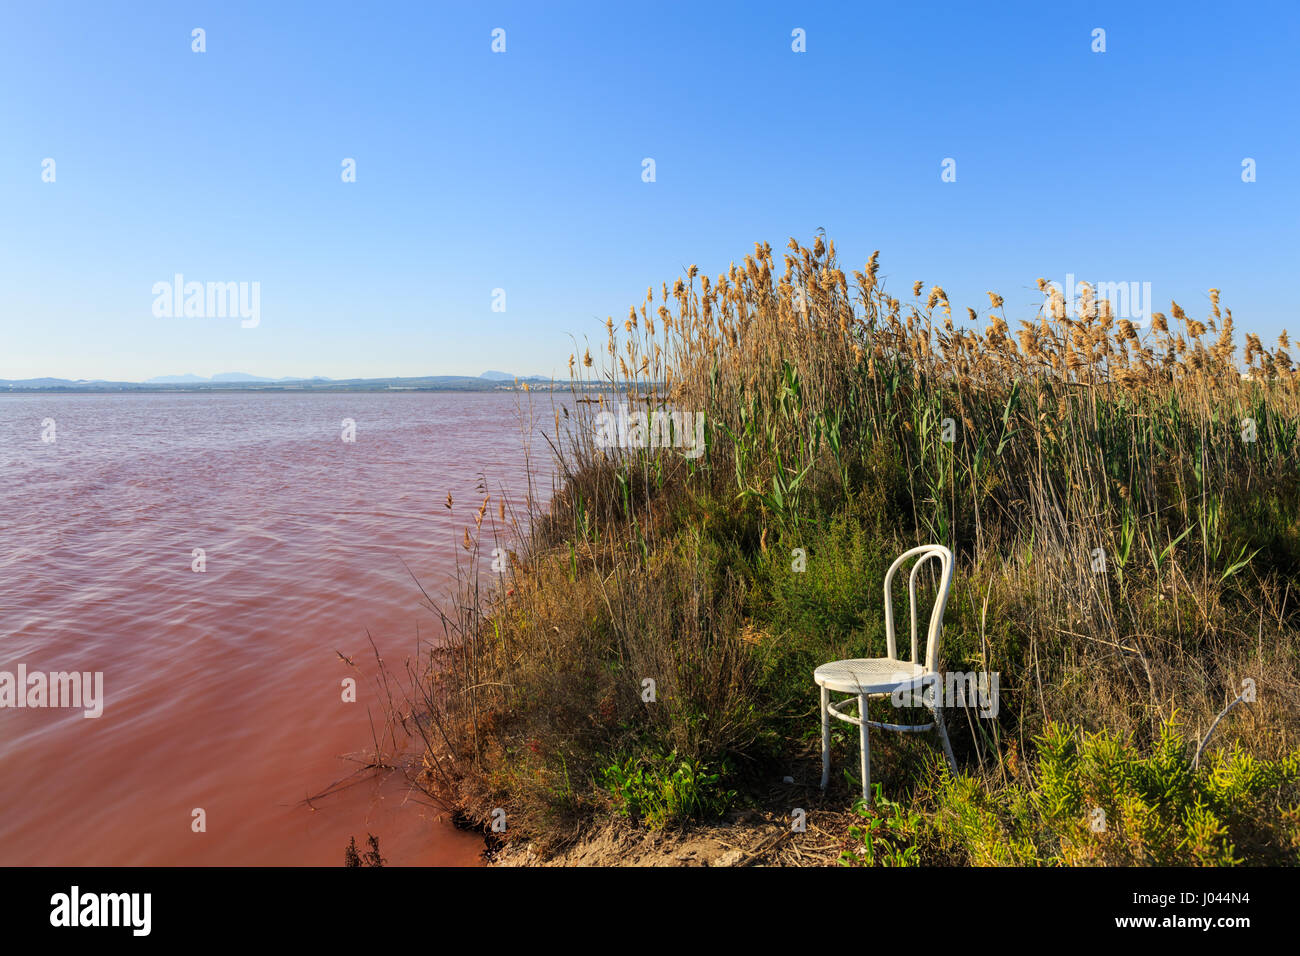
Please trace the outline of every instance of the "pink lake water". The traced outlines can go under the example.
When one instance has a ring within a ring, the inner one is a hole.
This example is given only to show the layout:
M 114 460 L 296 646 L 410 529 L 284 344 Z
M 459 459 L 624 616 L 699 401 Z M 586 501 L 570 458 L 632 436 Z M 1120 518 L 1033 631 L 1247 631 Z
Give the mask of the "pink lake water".
M 350 836 L 364 851 L 367 833 L 374 833 L 389 864 L 476 864 L 483 839 L 455 829 L 397 774 L 366 778 L 306 805 L 302 801 L 351 776 L 372 744 L 368 707 L 379 727 L 384 709 L 367 630 L 392 668 L 442 631 L 411 575 L 439 602 L 452 594 L 463 533 L 489 492 L 493 520 L 503 485 L 508 508 L 525 509 L 525 434 L 516 393 L 237 393 L 0 395 L 0 672 L 100 671 L 104 676 L 104 715 L 86 719 L 80 710 L 0 707 L 0 865 L 340 865 Z M 550 463 L 544 443 L 534 438 L 532 467 L 541 495 L 550 493 Z M 342 680 L 357 677 L 357 703 L 343 702 Z M 206 833 L 192 830 L 195 808 L 205 811 Z M 342 441 L 344 418 L 355 421 L 355 442 Z M 206 570 L 193 571 L 195 548 L 203 548 Z M 41 441 L 47 418 L 54 420 L 54 442 Z

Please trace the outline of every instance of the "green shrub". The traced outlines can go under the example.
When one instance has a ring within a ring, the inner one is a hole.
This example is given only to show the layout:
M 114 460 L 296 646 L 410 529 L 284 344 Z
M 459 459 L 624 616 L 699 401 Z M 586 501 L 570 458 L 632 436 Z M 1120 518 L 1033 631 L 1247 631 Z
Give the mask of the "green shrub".
M 1300 844 L 1300 749 L 1281 760 L 1262 760 L 1244 753 L 1238 744 L 1215 751 L 1208 764 L 1194 769 L 1191 757 L 1195 742 L 1186 740 L 1174 721 L 1166 721 L 1148 754 L 1138 754 L 1131 736 L 1104 731 L 1088 734 L 1051 722 L 1037 739 L 1036 765 L 1030 780 L 987 789 L 972 777 L 947 778 L 937 788 L 938 811 L 931 817 L 936 836 L 977 865 L 1173 865 L 1298 864 Z
M 736 791 L 724 789 L 721 783 L 723 774 L 694 759 L 682 758 L 674 751 L 657 757 L 633 756 L 613 763 L 602 772 L 602 783 L 612 796 L 617 812 L 635 822 L 645 822 L 652 830 L 683 824 L 693 819 L 717 818 L 725 813 L 735 799 Z

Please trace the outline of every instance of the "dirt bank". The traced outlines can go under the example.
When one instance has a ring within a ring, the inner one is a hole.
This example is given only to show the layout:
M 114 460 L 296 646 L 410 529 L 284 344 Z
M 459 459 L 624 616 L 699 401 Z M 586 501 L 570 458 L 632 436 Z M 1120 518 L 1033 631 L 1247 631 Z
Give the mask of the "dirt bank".
M 731 819 L 711 824 L 698 824 L 685 831 L 647 831 L 619 822 L 607 824 L 589 836 L 545 856 L 532 841 L 511 841 L 490 855 L 490 864 L 500 866 L 833 866 L 847 843 L 844 836 L 850 821 L 848 813 L 808 810 L 805 832 L 793 831 L 790 816 L 766 810 L 746 810 Z

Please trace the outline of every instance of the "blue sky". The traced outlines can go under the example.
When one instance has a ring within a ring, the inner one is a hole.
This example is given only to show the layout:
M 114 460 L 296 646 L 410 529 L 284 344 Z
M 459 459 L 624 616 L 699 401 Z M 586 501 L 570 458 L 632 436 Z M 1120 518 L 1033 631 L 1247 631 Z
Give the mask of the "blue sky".
M 1208 311 L 1207 288 L 1219 287 L 1241 330 L 1299 332 L 1294 295 L 1300 257 L 1300 183 L 1297 179 L 1300 4 L 996 3 L 315 4 L 224 3 L 12 3 L 0 18 L 0 376 L 136 379 L 173 373 L 358 376 L 565 372 L 571 336 L 601 338 L 601 324 L 692 263 L 714 276 L 765 239 L 779 248 L 824 226 L 846 267 L 859 268 L 877 247 L 889 290 L 900 296 L 917 280 L 944 285 L 957 311 L 988 309 L 987 289 L 1003 294 L 1011 317 L 1033 316 L 1036 278 L 1150 282 L 1158 310 L 1174 298 L 1194 316 Z M 152 287 L 180 272 L 187 280 L 260 282 L 260 321 L 154 316 Z M 941 161 L 956 159 L 957 182 L 941 182 Z M 491 52 L 492 29 L 506 29 L 506 53 Z M 1257 182 L 1241 182 L 1243 158 L 1257 161 Z M 343 159 L 356 159 L 357 182 L 341 182 Z M 206 53 L 191 52 L 193 28 L 206 30 Z M 806 30 L 807 53 L 791 51 L 793 29 Z M 644 157 L 656 160 L 656 182 L 641 181 Z M 1106 29 L 1106 53 L 1091 52 L 1096 27 Z M 506 312 L 492 311 L 493 289 L 506 289 Z M 43 159 L 55 159 L 55 183 L 42 182 Z

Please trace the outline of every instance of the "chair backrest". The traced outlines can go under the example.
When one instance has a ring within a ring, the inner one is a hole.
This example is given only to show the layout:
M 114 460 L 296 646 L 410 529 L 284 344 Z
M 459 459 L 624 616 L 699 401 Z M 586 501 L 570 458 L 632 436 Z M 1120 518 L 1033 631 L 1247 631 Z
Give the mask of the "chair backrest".
M 917 558 L 909 576 L 909 599 L 911 622 L 911 663 L 920 663 L 918 648 L 916 580 L 918 571 L 929 559 L 939 559 L 941 566 L 940 581 L 930 618 L 926 641 L 925 672 L 938 672 L 943 616 L 952 581 L 954 561 L 952 551 L 941 545 L 923 545 L 907 551 L 894 561 L 884 578 L 884 596 L 888 657 L 898 660 L 896 644 L 891 586 L 895 571 L 910 558 Z

